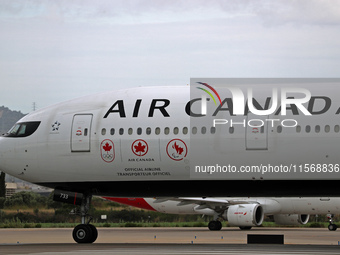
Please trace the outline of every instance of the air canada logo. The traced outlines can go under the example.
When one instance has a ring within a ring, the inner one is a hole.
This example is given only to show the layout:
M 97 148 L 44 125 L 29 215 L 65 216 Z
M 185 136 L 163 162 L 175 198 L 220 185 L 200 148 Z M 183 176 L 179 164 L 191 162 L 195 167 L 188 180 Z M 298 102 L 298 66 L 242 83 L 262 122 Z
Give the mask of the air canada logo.
M 115 156 L 114 144 L 111 140 L 107 139 L 106 139 L 104 140 L 103 140 L 100 147 L 101 149 L 101 156 L 104 161 L 108 163 L 112 162 L 114 160 Z
M 176 161 L 180 161 L 184 159 L 187 155 L 187 148 L 186 143 L 179 139 L 173 139 L 168 143 L 166 148 L 167 154 L 170 158 Z
M 139 139 L 135 141 L 132 144 L 131 148 L 133 152 L 136 156 L 141 156 L 139 157 L 146 155 L 148 151 L 148 143 L 141 139 Z

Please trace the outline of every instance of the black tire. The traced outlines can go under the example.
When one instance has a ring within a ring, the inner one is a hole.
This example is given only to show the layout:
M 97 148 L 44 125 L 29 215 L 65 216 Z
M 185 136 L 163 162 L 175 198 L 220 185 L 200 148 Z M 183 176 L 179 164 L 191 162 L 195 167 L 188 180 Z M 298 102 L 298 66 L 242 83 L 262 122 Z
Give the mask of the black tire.
M 253 227 L 249 226 L 240 226 L 238 227 L 242 230 L 249 230 Z
M 78 243 L 91 243 L 92 237 L 93 239 L 92 229 L 91 227 L 85 224 L 80 224 L 75 227 L 73 231 L 73 239 Z
M 98 232 L 96 228 L 96 227 L 91 224 L 88 224 L 88 225 L 91 229 L 92 233 L 92 237 L 90 241 L 88 242 L 91 243 L 95 242 L 98 236 Z
M 208 225 L 209 230 L 214 231 L 216 231 L 221 230 L 222 226 L 222 223 L 219 221 L 210 221 Z
M 336 231 L 337 229 L 337 225 L 335 224 L 329 224 L 328 227 L 329 230 L 332 231 Z
M 218 231 L 222 229 L 222 223 L 223 222 L 217 221 L 217 229 L 216 230 Z

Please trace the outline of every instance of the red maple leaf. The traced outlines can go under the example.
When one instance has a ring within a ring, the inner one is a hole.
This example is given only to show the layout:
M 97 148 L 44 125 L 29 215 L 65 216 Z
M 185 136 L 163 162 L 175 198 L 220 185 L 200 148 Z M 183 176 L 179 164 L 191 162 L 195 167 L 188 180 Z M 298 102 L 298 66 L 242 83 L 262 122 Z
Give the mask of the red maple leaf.
M 136 154 L 137 153 L 139 152 L 144 153 L 145 151 L 146 146 L 144 144 L 143 146 L 141 142 L 139 142 L 138 145 L 136 145 L 134 146 Z
M 110 146 L 108 142 L 103 146 L 103 148 L 106 152 L 111 151 L 112 147 L 113 146 Z
M 180 155 L 183 153 L 184 149 L 176 144 L 176 141 L 172 147 L 176 150 L 176 152 Z

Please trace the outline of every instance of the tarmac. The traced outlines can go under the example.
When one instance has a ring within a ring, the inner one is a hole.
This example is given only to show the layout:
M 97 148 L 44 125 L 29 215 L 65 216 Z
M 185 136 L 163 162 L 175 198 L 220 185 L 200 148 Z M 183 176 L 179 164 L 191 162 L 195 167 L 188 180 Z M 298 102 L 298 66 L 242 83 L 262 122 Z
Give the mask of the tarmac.
M 64 255 L 87 254 L 187 254 L 340 254 L 340 231 L 329 231 L 328 229 L 312 228 L 257 228 L 247 231 L 242 231 L 237 228 L 225 228 L 220 231 L 210 231 L 206 228 L 98 228 L 99 235 L 97 241 L 93 244 L 78 244 L 73 241 L 71 228 L 51 228 L 49 229 L 0 229 L 0 254 L 26 254 L 53 255 L 60 254 Z M 247 244 L 247 234 L 276 235 L 284 235 L 284 245 L 260 244 Z

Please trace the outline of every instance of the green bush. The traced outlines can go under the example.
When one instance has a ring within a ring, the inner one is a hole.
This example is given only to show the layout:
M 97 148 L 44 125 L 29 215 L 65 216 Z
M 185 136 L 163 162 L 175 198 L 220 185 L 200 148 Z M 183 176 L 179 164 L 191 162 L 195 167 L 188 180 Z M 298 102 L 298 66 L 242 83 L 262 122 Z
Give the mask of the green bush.
M 135 223 L 131 222 L 127 222 L 126 224 L 125 222 L 125 227 L 136 227 L 139 226 Z
M 309 224 L 309 227 L 314 228 L 323 228 L 325 224 L 323 223 L 317 222 L 313 222 Z
M 5 207 L 13 207 L 18 206 L 35 207 L 43 205 L 44 207 L 47 203 L 47 198 L 33 192 L 22 191 L 22 192 L 15 193 L 14 195 L 9 198 L 6 199 L 5 204 L 4 202 Z
M 2 197 L 0 197 L 0 209 L 3 209 L 5 204 L 6 198 Z
M 207 225 L 203 222 L 197 222 L 193 224 L 193 227 L 204 227 Z
M 24 228 L 32 228 L 32 225 L 28 223 L 25 223 L 24 226 Z

